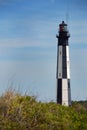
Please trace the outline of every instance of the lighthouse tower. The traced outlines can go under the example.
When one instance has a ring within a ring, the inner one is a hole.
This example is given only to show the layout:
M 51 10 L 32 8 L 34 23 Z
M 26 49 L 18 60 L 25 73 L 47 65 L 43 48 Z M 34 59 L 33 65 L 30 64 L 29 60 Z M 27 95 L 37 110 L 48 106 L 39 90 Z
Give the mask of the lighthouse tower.
M 63 23 L 59 24 L 59 33 L 55 36 L 58 38 L 57 53 L 57 72 L 56 76 L 57 80 L 57 103 L 60 104 L 67 106 L 70 106 L 71 104 L 71 97 L 70 82 L 70 67 L 69 52 L 69 45 L 68 40 L 70 36 L 67 28 L 67 23 L 66 25 L 64 21 L 61 22 Z

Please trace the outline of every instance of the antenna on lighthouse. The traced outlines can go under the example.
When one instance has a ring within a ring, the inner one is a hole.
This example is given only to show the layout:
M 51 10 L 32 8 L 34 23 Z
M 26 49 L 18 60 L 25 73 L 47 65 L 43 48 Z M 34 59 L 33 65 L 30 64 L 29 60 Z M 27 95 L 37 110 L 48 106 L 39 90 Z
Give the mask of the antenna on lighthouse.
M 67 0 L 66 5 L 67 3 L 66 8 L 66 23 L 69 24 L 69 17 L 70 9 L 70 5 L 69 0 Z

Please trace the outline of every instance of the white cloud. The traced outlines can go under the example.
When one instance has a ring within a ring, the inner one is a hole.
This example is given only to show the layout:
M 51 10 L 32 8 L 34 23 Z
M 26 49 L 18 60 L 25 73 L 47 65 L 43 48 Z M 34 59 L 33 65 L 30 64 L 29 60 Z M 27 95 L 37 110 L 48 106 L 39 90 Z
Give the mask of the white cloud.
M 86 99 L 87 95 L 86 93 L 87 87 L 86 88 L 87 84 L 87 68 L 86 70 L 87 66 L 87 62 L 86 58 L 87 54 L 87 48 L 84 48 L 84 49 L 77 47 L 79 48 L 75 48 L 73 49 L 71 48 L 70 52 L 71 66 L 71 87 L 72 97 L 75 101 L 76 100 Z
M 30 21 L 29 19 L 25 19 L 19 20 L 20 19 L 16 20 L 16 21 L 15 23 L 12 19 L 12 21 L 8 21 L 2 20 L 0 24 L 2 25 L 0 39 L 0 46 L 3 47 L 24 47 L 29 46 L 27 47 L 32 46 L 50 46 L 54 45 L 54 41 L 56 45 L 56 38 L 57 24 L 56 26 L 55 21 L 45 20 L 39 19 L 41 20 L 34 20 Z M 34 21 L 36 22 L 31 22 Z M 2 33 L 3 31 L 3 35 Z M 5 33 L 6 31 L 6 35 Z
M 20 90 L 22 90 L 23 93 L 27 91 L 28 92 L 33 92 L 34 94 L 38 93 L 40 96 L 40 100 L 42 99 L 44 100 L 46 98 L 51 97 L 52 100 L 52 96 L 54 97 L 56 90 L 55 80 L 56 74 L 55 69 L 56 71 L 55 67 L 55 63 L 48 60 L 49 61 L 32 61 L 34 62 L 29 61 L 27 62 L 13 61 L 7 62 L 9 61 L 3 61 L 1 62 L 0 60 L 0 78 L 1 80 L 0 85 L 3 84 L 3 88 L 1 89 L 4 89 L 10 86 L 7 86 L 9 81 L 9 85 L 12 81 L 13 83 L 13 88 L 15 85 L 15 88 L 19 87 L 18 85 L 20 85 Z M 47 89 L 50 90 L 50 94 L 48 95 L 47 93 L 49 92 L 46 91 Z M 49 82 L 52 81 L 51 83 Z M 43 90 L 44 87 L 44 92 Z
M 69 26 L 69 31 L 71 36 L 70 39 L 70 43 L 73 44 L 81 44 L 84 43 L 82 44 L 87 44 L 87 21 L 78 21 L 80 22 L 76 21 L 72 21 Z
M 16 39 L 18 38 L 14 38 L 12 39 L 6 39 L 0 40 L 0 47 L 6 47 L 4 48 L 9 47 L 21 47 L 19 48 L 24 47 L 50 47 L 54 45 L 52 42 L 52 41 L 49 40 L 49 44 L 48 42 L 44 40 L 45 41 L 41 40 L 33 40 L 24 38 L 20 38 Z M 41 35 L 40 37 L 42 37 Z M 55 40 L 55 42 L 56 42 L 56 41 Z M 56 46 L 56 43 L 55 44 Z

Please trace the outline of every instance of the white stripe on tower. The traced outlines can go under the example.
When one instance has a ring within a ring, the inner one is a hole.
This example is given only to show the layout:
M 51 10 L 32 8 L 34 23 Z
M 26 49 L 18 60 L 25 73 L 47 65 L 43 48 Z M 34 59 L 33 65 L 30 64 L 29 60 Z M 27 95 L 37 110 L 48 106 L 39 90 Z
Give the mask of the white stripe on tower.
M 67 79 L 70 79 L 70 65 L 69 52 L 69 46 L 66 46 L 66 54 L 67 66 Z
M 68 102 L 68 80 L 66 79 L 62 79 L 62 105 L 64 105 L 68 106 L 69 105 Z
M 62 79 L 62 46 L 59 46 L 58 51 L 58 79 Z

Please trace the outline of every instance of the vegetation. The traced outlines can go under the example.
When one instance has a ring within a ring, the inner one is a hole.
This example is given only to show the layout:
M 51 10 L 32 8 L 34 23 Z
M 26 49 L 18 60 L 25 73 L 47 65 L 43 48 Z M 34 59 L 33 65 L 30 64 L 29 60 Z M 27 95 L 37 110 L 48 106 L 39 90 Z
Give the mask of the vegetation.
M 7 91 L 5 94 L 0 97 L 0 130 L 38 130 L 87 130 L 87 101 L 75 102 L 73 102 L 71 107 L 67 107 L 59 105 L 53 102 L 45 103 L 39 102 L 34 98 L 36 97 L 24 95 L 24 96 L 21 95 L 12 91 Z

